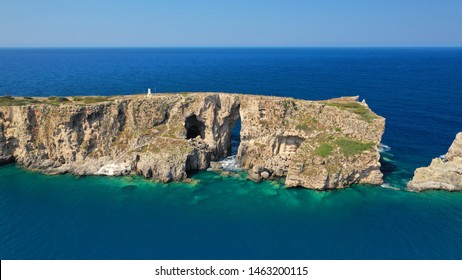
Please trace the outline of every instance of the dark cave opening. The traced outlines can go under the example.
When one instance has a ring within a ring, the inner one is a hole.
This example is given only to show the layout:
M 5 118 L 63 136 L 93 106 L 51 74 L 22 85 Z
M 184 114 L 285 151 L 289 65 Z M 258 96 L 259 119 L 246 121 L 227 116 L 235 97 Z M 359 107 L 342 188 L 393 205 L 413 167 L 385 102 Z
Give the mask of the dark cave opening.
M 198 120 L 197 116 L 194 114 L 185 119 L 186 136 L 186 139 L 190 139 L 195 138 L 199 135 L 203 140 L 205 137 L 205 125 L 202 121 Z

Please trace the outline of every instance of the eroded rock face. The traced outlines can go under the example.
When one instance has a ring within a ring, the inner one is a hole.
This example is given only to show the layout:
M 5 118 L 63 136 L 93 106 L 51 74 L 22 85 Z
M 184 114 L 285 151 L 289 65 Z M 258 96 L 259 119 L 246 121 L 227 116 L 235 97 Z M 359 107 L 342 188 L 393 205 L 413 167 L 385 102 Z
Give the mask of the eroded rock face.
M 314 102 L 289 98 L 217 93 L 185 93 L 181 94 L 159 94 L 149 97 L 137 95 L 112 97 L 91 104 L 74 99 L 59 105 L 51 104 L 45 99 L 37 99 L 29 104 L 22 103 L 18 106 L 0 106 L 0 164 L 15 161 L 27 168 L 47 173 L 71 173 L 79 175 L 124 175 L 133 173 L 164 182 L 185 180 L 189 171 L 208 169 L 210 163 L 230 155 L 231 132 L 237 121 L 241 117 L 241 141 L 237 157 L 238 163 L 249 172 L 249 178 L 256 181 L 286 176 L 287 187 L 301 186 L 316 189 L 340 188 L 355 183 L 382 184 L 382 176 L 380 172 L 378 145 L 384 130 L 384 119 L 373 113 L 365 103 L 360 103 L 353 97 Z
M 420 168 L 416 169 L 412 180 L 408 184 L 408 189 L 416 191 L 421 191 L 433 189 L 437 189 L 451 191 L 462 191 L 462 132 L 459 132 L 457 135 L 448 152 L 443 158 L 435 158 L 428 167 Z
M 382 184 L 382 178 L 379 160 L 380 156 L 377 148 L 384 130 L 385 119 L 374 114 L 365 103 L 357 103 L 357 97 L 349 97 L 316 102 L 291 99 L 260 96 L 242 99 L 240 112 L 242 120 L 241 142 L 238 154 L 238 160 L 241 166 L 249 170 L 249 178 L 256 181 L 267 177 L 271 178 L 286 176 L 286 187 L 292 187 L 301 186 L 314 189 L 326 189 L 339 188 L 356 183 L 367 184 Z

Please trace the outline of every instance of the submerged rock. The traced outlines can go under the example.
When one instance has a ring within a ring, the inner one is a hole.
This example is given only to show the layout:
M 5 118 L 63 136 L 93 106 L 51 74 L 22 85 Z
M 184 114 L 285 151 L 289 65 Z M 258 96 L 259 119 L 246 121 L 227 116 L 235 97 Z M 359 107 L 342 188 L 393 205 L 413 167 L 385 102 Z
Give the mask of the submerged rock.
M 134 185 L 126 185 L 122 187 L 121 190 L 124 191 L 133 191 L 138 187 Z
M 445 156 L 433 159 L 430 166 L 416 169 L 412 180 L 407 185 L 408 189 L 416 191 L 421 191 L 433 189 L 452 191 L 462 191 L 462 132 L 459 132 Z
M 217 93 L 182 93 L 178 94 L 137 95 L 105 97 L 70 97 L 61 103 L 52 102 L 45 98 L 26 99 L 8 106 L 0 106 L 0 164 L 14 161 L 27 168 L 47 173 L 71 173 L 79 175 L 103 175 L 120 176 L 130 174 L 138 174 L 150 179 L 163 182 L 184 181 L 191 171 L 211 169 L 237 169 L 236 164 L 249 172 L 248 178 L 256 181 L 286 177 L 286 187 L 301 186 L 316 189 L 339 188 L 358 183 L 382 184 L 378 147 L 384 130 L 385 120 L 371 111 L 366 103 L 359 103 L 356 97 L 346 97 L 322 101 L 310 101 L 279 97 Z M 241 121 L 240 144 L 236 157 L 220 164 L 215 162 L 231 155 L 231 132 L 240 117 Z

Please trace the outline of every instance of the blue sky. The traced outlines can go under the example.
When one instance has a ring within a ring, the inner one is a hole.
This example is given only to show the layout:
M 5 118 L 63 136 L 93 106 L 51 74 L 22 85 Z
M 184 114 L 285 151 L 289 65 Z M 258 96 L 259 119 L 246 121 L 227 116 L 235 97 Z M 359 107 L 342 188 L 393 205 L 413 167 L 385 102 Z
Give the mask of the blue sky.
M 0 47 L 122 47 L 215 46 L 219 47 L 252 46 L 462 46 L 462 0 L 455 0 L 268 0 L 192 0 L 188 1 L 170 0 L 126 0 L 0 0 Z

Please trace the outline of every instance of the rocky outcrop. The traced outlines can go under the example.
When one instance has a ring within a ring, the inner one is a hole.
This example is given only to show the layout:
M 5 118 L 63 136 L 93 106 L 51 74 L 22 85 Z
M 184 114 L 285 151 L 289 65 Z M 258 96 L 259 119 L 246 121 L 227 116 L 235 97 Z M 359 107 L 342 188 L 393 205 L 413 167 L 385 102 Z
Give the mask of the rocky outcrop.
M 383 180 L 379 162 L 379 153 L 377 148 L 384 130 L 384 119 L 376 115 L 368 108 L 367 104 L 357 102 L 357 97 L 342 98 L 325 101 L 306 101 L 284 98 L 256 97 L 241 100 L 241 115 L 242 121 L 241 142 L 238 154 L 238 161 L 242 167 L 249 170 L 249 178 L 258 181 L 262 179 L 286 176 L 286 187 L 292 187 L 301 186 L 314 189 L 324 189 L 339 188 L 356 183 L 367 184 L 381 184 Z
M 422 191 L 431 189 L 453 191 L 462 191 L 462 132 L 459 132 L 454 141 L 450 147 L 448 152 L 445 156 L 433 159 L 431 163 L 428 167 L 420 168 L 416 169 L 412 180 L 408 184 L 408 189 L 416 191 Z
M 382 184 L 382 176 L 380 172 L 378 145 L 384 130 L 384 119 L 371 111 L 365 103 L 358 103 L 356 97 L 348 97 L 323 101 L 309 101 L 278 97 L 216 93 L 183 93 L 179 94 L 159 94 L 148 97 L 139 95 L 106 97 L 80 97 L 55 99 L 37 98 L 32 99 L 10 98 L 6 106 L 0 105 L 0 164 L 14 161 L 27 168 L 47 173 L 72 173 L 78 175 L 115 175 L 136 174 L 164 182 L 186 180 L 190 171 L 207 169 L 213 162 L 228 156 L 231 150 L 231 132 L 237 121 L 241 119 L 241 140 L 236 161 L 249 172 L 249 179 L 258 180 L 286 177 L 286 186 L 291 187 L 300 186 L 316 189 L 340 188 L 354 183 Z

